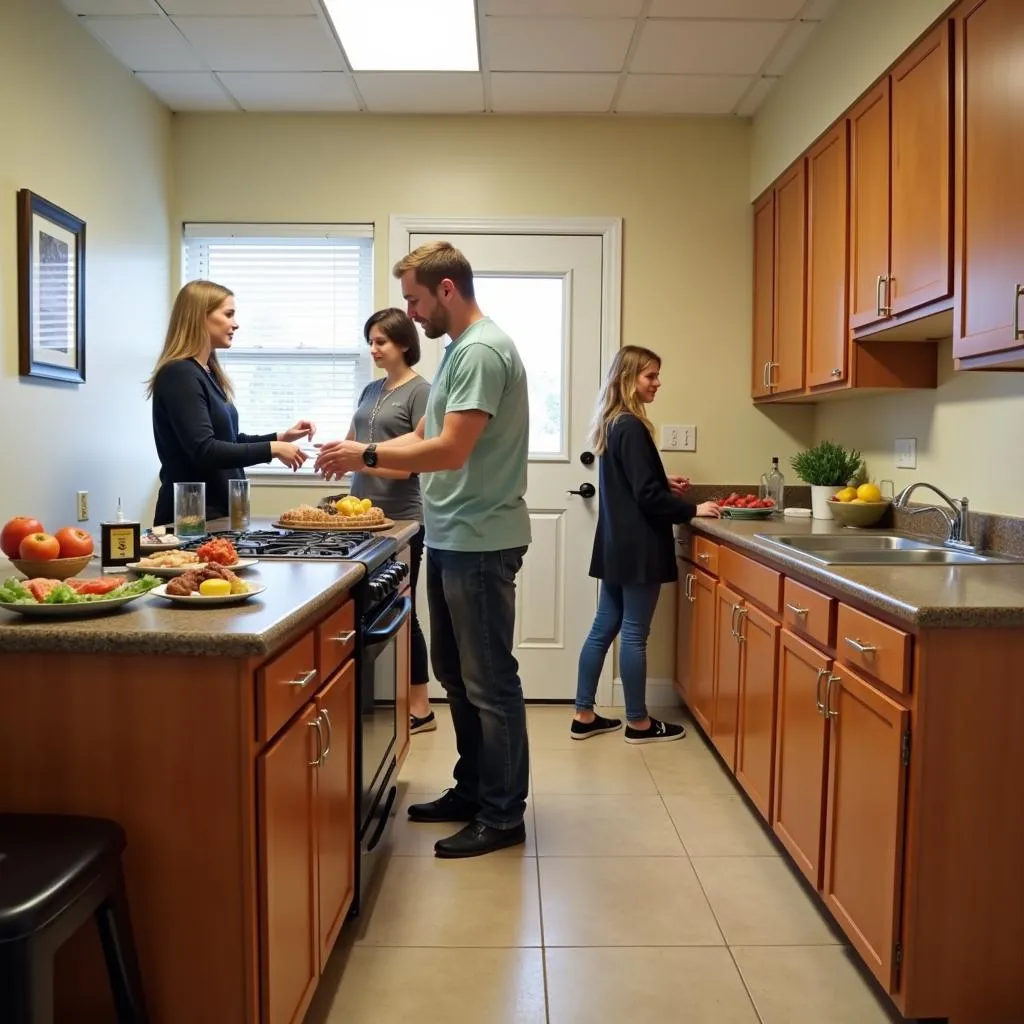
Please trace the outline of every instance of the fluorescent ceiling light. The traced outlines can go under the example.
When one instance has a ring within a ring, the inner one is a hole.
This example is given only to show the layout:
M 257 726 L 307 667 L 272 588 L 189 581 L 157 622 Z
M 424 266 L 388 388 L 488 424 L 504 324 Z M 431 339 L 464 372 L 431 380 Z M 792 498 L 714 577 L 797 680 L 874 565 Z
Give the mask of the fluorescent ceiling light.
M 478 71 L 477 19 L 473 0 L 324 0 L 324 4 L 354 71 Z

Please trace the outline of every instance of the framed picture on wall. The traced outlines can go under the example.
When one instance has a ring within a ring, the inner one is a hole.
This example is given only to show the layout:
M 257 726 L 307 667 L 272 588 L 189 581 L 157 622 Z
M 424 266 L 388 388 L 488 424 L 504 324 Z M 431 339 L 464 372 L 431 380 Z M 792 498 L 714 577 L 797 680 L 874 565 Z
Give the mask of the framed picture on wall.
M 21 189 L 17 197 L 19 316 L 19 375 L 76 383 L 85 382 L 85 222 L 27 189 Z

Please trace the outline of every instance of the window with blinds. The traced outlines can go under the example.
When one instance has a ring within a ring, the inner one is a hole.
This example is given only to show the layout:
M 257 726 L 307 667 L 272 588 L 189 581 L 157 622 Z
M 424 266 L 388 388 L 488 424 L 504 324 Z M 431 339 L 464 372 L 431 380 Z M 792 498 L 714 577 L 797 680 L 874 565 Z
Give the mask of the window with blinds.
M 372 363 L 361 330 L 372 309 L 372 226 L 318 225 L 224 225 L 191 223 L 184 226 L 184 280 L 208 279 L 227 287 L 236 295 L 238 330 L 229 351 L 218 354 L 234 388 L 242 433 L 258 434 L 284 430 L 302 417 L 317 423 L 317 441 L 343 438 L 348 430 L 358 396 L 372 376 Z M 290 480 L 297 477 L 277 463 L 251 468 L 251 475 L 285 473 Z M 311 460 L 296 476 L 312 477 Z

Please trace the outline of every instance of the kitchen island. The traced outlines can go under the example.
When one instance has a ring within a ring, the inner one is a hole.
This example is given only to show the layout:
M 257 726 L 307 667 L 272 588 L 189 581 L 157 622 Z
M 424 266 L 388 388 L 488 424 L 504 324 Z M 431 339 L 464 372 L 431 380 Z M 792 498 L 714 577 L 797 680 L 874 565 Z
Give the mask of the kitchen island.
M 151 1019 L 155 1024 L 258 1024 L 301 1020 L 352 902 L 354 881 L 356 680 L 354 589 L 366 572 L 359 562 L 261 562 L 244 577 L 266 584 L 266 591 L 242 605 L 220 608 L 177 607 L 151 594 L 109 615 L 77 620 L 30 620 L 0 611 L 0 805 L 5 811 L 75 813 L 110 817 L 124 825 L 128 840 L 125 865 L 129 900 Z M 60 952 L 56 980 L 57 1019 L 89 1024 L 115 1021 L 95 930 L 86 927 Z M 417 525 L 399 523 L 391 532 L 401 552 Z
M 757 535 L 845 534 L 835 523 L 776 518 L 765 522 L 697 520 L 676 532 L 679 568 L 676 688 L 745 794 L 900 1012 L 907 1018 L 949 1019 L 952 1024 L 1017 1024 L 1024 1019 L 1024 859 L 1024 743 L 1024 565 L 814 565 Z

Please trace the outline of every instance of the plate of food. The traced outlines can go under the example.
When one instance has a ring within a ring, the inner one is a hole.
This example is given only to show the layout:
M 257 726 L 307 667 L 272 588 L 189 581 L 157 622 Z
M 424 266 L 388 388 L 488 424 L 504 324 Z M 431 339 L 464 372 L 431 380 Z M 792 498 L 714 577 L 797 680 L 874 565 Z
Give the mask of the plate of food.
M 267 587 L 263 584 L 245 582 L 228 569 L 214 563 L 207 563 L 204 567 L 190 570 L 153 589 L 154 595 L 176 603 L 197 606 L 220 606 L 242 603 L 263 592 Z
M 153 530 L 148 530 L 140 537 L 140 551 L 144 555 L 180 548 L 184 542 L 172 533 L 158 533 Z
M 766 519 L 772 516 L 776 511 L 775 502 L 768 498 L 761 498 L 751 492 L 742 496 L 734 492 L 718 503 L 724 518 L 755 520 Z
M 327 499 L 318 506 L 305 504 L 285 511 L 273 525 L 279 528 L 294 530 L 383 531 L 393 527 L 395 522 L 385 517 L 383 510 L 373 505 L 369 499 L 359 499 L 352 496 L 347 496 L 334 501 Z
M 0 585 L 0 608 L 28 617 L 77 618 L 103 614 L 115 610 L 152 592 L 160 585 L 160 580 L 150 575 L 145 575 L 140 578 L 131 580 L 121 576 L 109 576 L 90 579 L 59 580 L 43 578 L 25 580 L 9 579 Z
M 222 537 L 215 537 L 200 545 L 195 551 L 195 555 L 199 563 L 217 565 L 234 572 L 250 568 L 259 563 L 257 558 L 241 558 L 231 541 Z
M 206 564 L 201 562 L 196 553 L 185 551 L 177 548 L 167 551 L 163 551 L 145 556 L 136 562 L 128 563 L 126 567 L 134 573 L 141 575 L 147 574 L 165 579 L 174 577 L 188 570 L 202 567 Z

